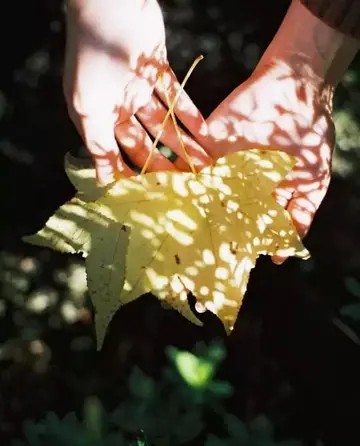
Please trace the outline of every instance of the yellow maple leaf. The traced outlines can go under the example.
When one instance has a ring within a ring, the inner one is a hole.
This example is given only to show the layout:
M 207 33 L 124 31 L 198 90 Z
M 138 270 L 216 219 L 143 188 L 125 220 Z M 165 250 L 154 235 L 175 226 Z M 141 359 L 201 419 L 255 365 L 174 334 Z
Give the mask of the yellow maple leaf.
M 48 247 L 64 253 L 80 254 L 85 257 L 88 290 L 95 308 L 95 320 L 96 334 L 98 345 L 102 345 L 107 327 L 113 315 L 120 306 L 119 296 L 123 286 L 125 275 L 125 259 L 128 243 L 128 228 L 123 225 L 106 218 L 85 205 L 87 201 L 96 199 L 104 193 L 103 188 L 97 186 L 95 170 L 88 161 L 75 158 L 68 154 L 65 158 L 65 170 L 70 180 L 77 190 L 76 196 L 71 200 L 60 207 L 37 234 L 23 237 L 24 241 L 40 246 Z
M 100 193 L 95 184 L 95 172 L 91 169 L 78 169 L 75 162 L 67 162 L 66 168 L 69 178 L 78 190 L 78 194 L 55 213 L 38 234 L 25 238 L 29 242 L 68 252 L 81 252 L 85 254 L 89 291 L 96 310 L 96 329 L 99 348 L 102 344 L 106 329 L 113 314 L 120 306 L 130 302 L 147 292 L 151 292 L 194 323 L 201 324 L 188 305 L 187 296 L 190 291 L 202 305 L 221 319 L 228 333 L 233 328 L 247 285 L 250 272 L 260 254 L 309 257 L 287 213 L 272 197 L 273 190 L 294 166 L 294 159 L 283 152 L 254 150 L 230 154 L 198 173 L 155 172 L 122 179 Z

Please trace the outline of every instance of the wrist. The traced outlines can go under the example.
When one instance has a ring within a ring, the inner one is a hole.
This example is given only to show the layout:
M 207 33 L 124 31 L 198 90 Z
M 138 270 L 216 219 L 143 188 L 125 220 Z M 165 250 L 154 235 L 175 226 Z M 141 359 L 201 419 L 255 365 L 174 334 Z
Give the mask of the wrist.
M 292 72 L 303 78 L 318 88 L 334 89 L 340 81 L 360 46 L 360 41 L 345 35 L 328 26 L 313 14 L 298 0 L 293 0 L 279 29 L 260 61 L 258 67 L 273 65 L 277 63 L 285 65 Z

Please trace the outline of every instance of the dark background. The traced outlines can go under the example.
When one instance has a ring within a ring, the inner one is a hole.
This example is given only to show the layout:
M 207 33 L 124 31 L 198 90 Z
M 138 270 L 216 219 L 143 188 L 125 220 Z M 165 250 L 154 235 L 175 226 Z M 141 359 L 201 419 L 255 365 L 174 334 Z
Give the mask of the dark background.
M 1 62 L 0 81 L 0 281 L 0 438 L 0 444 L 20 435 L 24 419 L 40 417 L 50 409 L 61 415 L 81 407 L 87 395 L 97 394 L 107 408 L 115 406 L 120 398 L 122 385 L 132 365 L 137 364 L 148 373 L 156 375 L 164 361 L 164 349 L 168 344 L 190 349 L 197 340 L 224 339 L 227 356 L 219 374 L 235 386 L 236 391 L 229 403 L 233 412 L 243 419 L 250 419 L 261 411 L 270 417 L 279 433 L 301 439 L 307 444 L 348 446 L 360 444 L 359 423 L 360 373 L 359 348 L 359 324 L 344 306 L 359 303 L 360 291 L 360 151 L 360 60 L 355 60 L 337 91 L 334 114 L 338 136 L 333 181 L 305 244 L 313 255 L 310 261 L 290 260 L 280 267 L 274 266 L 269 259 L 261 259 L 251 278 L 247 295 L 233 334 L 227 339 L 218 321 L 207 315 L 205 328 L 194 327 L 175 313 L 163 310 L 155 299 L 148 296 L 126 307 L 115 317 L 102 352 L 96 354 L 91 312 L 84 290 L 82 260 L 24 244 L 20 237 L 38 230 L 54 210 L 72 195 L 73 190 L 63 170 L 63 157 L 68 150 L 80 147 L 81 142 L 68 117 L 62 94 L 61 81 L 64 46 L 64 26 L 63 5 L 59 0 L 8 1 L 0 21 Z M 248 76 L 277 29 L 288 7 L 289 1 L 169 0 L 164 3 L 170 63 L 181 79 L 197 54 L 206 55 L 192 76 L 187 89 L 205 116 L 235 87 Z

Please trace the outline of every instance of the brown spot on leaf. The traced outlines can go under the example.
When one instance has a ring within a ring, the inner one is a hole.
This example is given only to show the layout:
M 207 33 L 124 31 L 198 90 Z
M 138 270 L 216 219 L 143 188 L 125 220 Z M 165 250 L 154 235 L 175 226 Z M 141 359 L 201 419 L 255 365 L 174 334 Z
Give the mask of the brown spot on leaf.
M 180 257 L 179 258 L 178 254 L 175 254 L 174 258 L 175 256 L 175 261 L 177 265 L 180 265 L 181 264 Z
M 231 243 L 230 241 L 230 251 L 234 256 L 237 252 L 237 250 L 238 246 L 236 242 L 232 241 Z

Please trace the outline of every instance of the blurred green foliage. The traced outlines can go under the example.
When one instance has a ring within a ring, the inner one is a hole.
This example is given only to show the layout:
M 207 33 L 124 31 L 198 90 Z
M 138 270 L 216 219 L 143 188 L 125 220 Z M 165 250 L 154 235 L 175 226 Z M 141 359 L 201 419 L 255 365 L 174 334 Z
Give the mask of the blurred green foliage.
M 360 101 L 360 64 L 357 58 L 345 75 L 340 85 L 336 91 L 334 101 L 334 111 L 333 115 L 336 131 L 336 146 L 333 159 L 333 170 L 336 175 L 347 178 L 353 178 L 359 174 L 360 160 L 360 111 L 359 107 Z
M 270 420 L 264 415 L 259 415 L 247 424 L 226 410 L 224 402 L 234 391 L 229 383 L 216 379 L 216 371 L 224 358 L 225 350 L 220 342 L 207 346 L 198 343 L 193 352 L 183 351 L 173 347 L 167 348 L 168 364 L 163 368 L 161 378 L 156 381 L 136 367 L 132 370 L 127 383 L 127 396 L 113 412 L 105 411 L 99 399 L 95 397 L 88 398 L 85 403 L 82 415 L 79 419 L 75 413 L 70 413 L 61 419 L 53 412 L 49 412 L 43 420 L 37 422 L 26 421 L 23 431 L 24 440 L 14 440 L 12 446 L 158 446 L 174 446 L 203 444 L 207 446 L 302 446 L 300 441 L 275 441 L 274 436 L 274 428 Z

